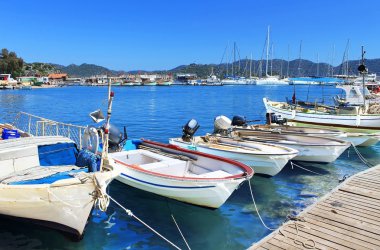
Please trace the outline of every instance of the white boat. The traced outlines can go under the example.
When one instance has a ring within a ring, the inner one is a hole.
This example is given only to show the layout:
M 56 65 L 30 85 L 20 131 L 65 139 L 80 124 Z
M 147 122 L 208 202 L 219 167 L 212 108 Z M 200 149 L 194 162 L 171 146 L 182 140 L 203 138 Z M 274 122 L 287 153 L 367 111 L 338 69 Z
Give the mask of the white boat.
M 72 234 L 80 239 L 83 234 L 86 223 L 91 212 L 100 195 L 100 189 L 104 195 L 107 184 L 119 173 L 110 169 L 103 169 L 103 171 L 89 172 L 89 168 L 74 165 L 78 159 L 75 155 L 76 150 L 74 142 L 67 138 L 58 136 L 48 137 L 42 136 L 40 137 L 25 137 L 0 141 L 0 161 L 1 165 L 0 176 L 0 214 L 12 218 L 25 220 L 67 232 Z
M 232 138 L 241 138 L 248 145 L 249 142 L 261 142 L 284 146 L 297 150 L 298 154 L 293 160 L 309 162 L 331 163 L 337 159 L 345 150 L 351 146 L 351 143 L 337 138 L 331 138 L 306 135 L 297 135 L 277 133 L 271 133 L 253 130 L 238 130 L 231 133 Z
M 186 141 L 181 138 L 173 138 L 169 140 L 169 143 L 175 145 L 188 149 L 224 157 L 239 161 L 253 168 L 256 174 L 260 174 L 269 176 L 273 176 L 279 173 L 287 163 L 297 155 L 298 151 L 290 148 L 269 144 L 261 143 L 257 142 L 248 146 L 242 142 L 211 136 L 206 136 L 202 137 L 195 137 L 190 141 Z
M 171 145 L 144 140 L 142 140 L 136 143 L 144 148 L 108 154 L 113 160 L 113 166 L 117 169 L 121 171 L 121 175 L 117 177 L 117 180 L 133 187 L 177 200 L 201 206 L 213 208 L 217 208 L 221 206 L 239 186 L 243 181 L 248 180 L 253 176 L 253 170 L 241 163 L 220 157 L 184 149 Z
M 224 85 L 247 85 L 251 83 L 251 82 L 244 77 L 229 77 L 231 78 L 224 79 L 220 82 Z
M 257 79 L 256 81 L 255 79 L 255 84 L 258 85 L 280 85 L 286 86 L 284 85 L 289 85 L 289 82 L 286 81 L 278 78 L 279 77 L 273 76 L 268 76 L 266 77 Z
M 291 122 L 292 127 L 291 125 L 290 127 L 295 128 L 309 126 L 308 128 L 315 129 L 320 129 L 324 130 L 337 129 L 346 135 L 347 136 L 336 136 L 339 138 L 343 140 L 350 142 L 355 146 L 362 147 L 367 147 L 372 146 L 376 144 L 380 141 L 380 130 L 374 129 L 349 128 L 336 126 L 329 126 L 318 125 L 308 124 L 300 122 Z
M 308 107 L 308 108 L 283 102 L 279 102 L 271 101 L 264 97 L 263 100 L 267 113 L 274 113 L 283 117 L 290 121 L 306 123 L 310 124 L 323 125 L 354 128 L 359 128 L 380 129 L 380 114 L 371 114 L 367 112 L 363 112 L 363 108 L 358 106 L 354 107 L 328 107 L 324 106 Z
M 269 56 L 269 47 L 270 31 L 270 27 L 268 26 L 267 36 L 266 41 L 266 62 L 265 73 L 265 77 L 262 77 L 256 80 L 255 79 L 255 84 L 258 85 L 280 85 L 286 86 L 284 85 L 289 85 L 288 81 L 281 79 L 277 76 L 272 76 L 268 74 Z
M 379 104 L 380 102 L 380 96 L 379 96 L 375 94 L 371 94 L 366 86 L 357 85 L 347 84 L 343 84 L 341 85 L 337 85 L 336 88 L 341 89 L 344 91 L 344 95 L 339 95 L 334 97 L 334 102 L 335 100 L 336 105 L 361 105 L 364 103 L 364 99 L 370 104 Z

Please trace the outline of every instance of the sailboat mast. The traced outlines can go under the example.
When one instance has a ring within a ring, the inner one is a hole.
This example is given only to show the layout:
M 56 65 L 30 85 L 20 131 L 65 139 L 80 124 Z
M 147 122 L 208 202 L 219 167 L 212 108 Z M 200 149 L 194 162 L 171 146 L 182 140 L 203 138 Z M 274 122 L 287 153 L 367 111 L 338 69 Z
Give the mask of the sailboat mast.
M 288 50 L 287 65 L 287 78 L 289 78 L 289 71 L 290 57 L 290 46 L 288 43 Z
M 236 42 L 234 42 L 233 52 L 233 56 L 232 69 L 232 75 L 234 78 L 234 64 L 236 60 Z
M 270 30 L 270 26 L 268 26 L 267 34 L 267 38 L 266 41 L 267 39 L 266 50 L 266 70 L 265 72 L 267 77 L 268 75 L 268 69 L 269 53 L 269 38 Z
M 349 45 L 350 41 L 348 38 L 347 49 L 346 64 L 346 70 L 347 80 L 349 76 Z
M 271 66 L 270 64 L 271 71 L 270 69 L 271 73 L 271 77 L 273 74 L 273 50 L 274 48 L 272 43 L 271 50 Z
M 317 53 L 317 78 L 319 75 L 319 53 Z
M 252 54 L 251 52 L 250 59 L 250 66 L 249 75 L 251 79 L 252 77 Z
M 298 72 L 298 76 L 301 76 L 301 59 L 302 45 L 302 40 L 300 41 L 299 54 L 299 59 Z

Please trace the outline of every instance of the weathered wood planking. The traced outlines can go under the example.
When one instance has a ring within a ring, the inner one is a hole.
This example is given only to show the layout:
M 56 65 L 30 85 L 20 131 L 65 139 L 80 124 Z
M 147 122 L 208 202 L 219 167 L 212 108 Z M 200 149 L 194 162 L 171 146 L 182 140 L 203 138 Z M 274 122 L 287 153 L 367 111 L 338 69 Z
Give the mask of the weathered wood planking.
M 253 244 L 249 249 L 347 249 L 380 249 L 380 165 L 379 165 L 357 174 L 349 178 L 332 191 L 323 197 L 317 202 L 303 211 L 298 216 L 298 220 L 286 222 L 278 229 L 258 242 Z

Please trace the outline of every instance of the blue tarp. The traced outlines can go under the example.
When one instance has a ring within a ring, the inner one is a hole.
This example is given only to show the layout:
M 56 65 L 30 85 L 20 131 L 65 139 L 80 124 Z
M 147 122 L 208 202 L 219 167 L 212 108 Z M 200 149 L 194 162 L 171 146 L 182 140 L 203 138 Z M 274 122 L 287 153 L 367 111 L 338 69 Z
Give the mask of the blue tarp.
M 56 143 L 58 144 L 39 146 L 38 147 L 40 166 L 50 166 L 71 165 L 75 165 L 77 160 L 78 151 L 74 143 Z

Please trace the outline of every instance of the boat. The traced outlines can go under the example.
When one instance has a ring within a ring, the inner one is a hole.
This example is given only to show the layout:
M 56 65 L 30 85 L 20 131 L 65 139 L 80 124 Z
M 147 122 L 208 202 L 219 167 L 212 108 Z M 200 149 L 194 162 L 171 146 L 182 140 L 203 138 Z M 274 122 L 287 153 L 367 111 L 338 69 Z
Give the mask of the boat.
M 351 128 L 349 127 L 342 127 L 323 125 L 322 124 L 318 125 L 308 124 L 309 123 L 295 122 L 290 122 L 291 127 L 306 127 L 314 129 L 336 129 L 343 132 L 347 136 L 343 137 L 339 137 L 339 138 L 347 141 L 352 143 L 352 145 L 359 147 L 368 147 L 372 146 L 376 144 L 380 141 L 380 130 L 374 129 Z
M 289 161 L 298 155 L 298 151 L 290 148 L 276 145 L 258 142 L 247 145 L 245 142 L 238 141 L 231 139 L 218 137 L 211 135 L 193 137 L 196 130 L 194 131 L 187 129 L 193 127 L 198 123 L 193 119 L 184 126 L 182 138 L 173 138 L 169 139 L 169 143 L 178 146 L 188 149 L 201 152 L 228 158 L 241 162 L 253 168 L 256 174 L 260 174 L 266 176 L 273 176 L 279 173 Z
M 147 140 L 131 140 L 127 143 L 134 146 L 132 150 L 117 152 L 109 154 L 112 163 L 115 168 L 121 171 L 121 175 L 116 178 L 119 181 L 136 188 L 184 202 L 211 208 L 219 208 L 244 181 L 250 179 L 253 175 L 253 170 L 244 164 L 228 159 L 199 152 L 185 149 L 175 146 Z
M 171 81 L 158 81 L 157 84 L 157 86 L 170 86 L 174 83 Z
M 156 75 L 140 75 L 141 83 L 144 86 L 156 86 L 157 84 L 156 79 Z
M 106 187 L 118 173 L 108 166 L 99 171 L 91 166 L 78 165 L 80 159 L 84 160 L 83 154 L 79 153 L 73 141 L 65 137 L 59 136 L 39 136 L 37 137 L 23 137 L 16 139 L 0 140 L 0 160 L 2 167 L 0 173 L 0 214 L 14 219 L 31 222 L 66 232 L 79 239 L 83 236 L 86 223 L 95 204 L 102 198 L 102 204 L 107 205 L 107 197 L 105 191 Z
M 292 148 L 298 151 L 298 155 L 292 160 L 301 161 L 312 162 L 329 163 L 335 161 L 345 150 L 351 146 L 350 142 L 345 141 L 345 134 L 336 130 L 324 130 L 313 128 L 304 128 L 279 125 L 253 125 L 249 126 L 245 117 L 239 116 L 234 116 L 232 121 L 224 116 L 219 116 L 215 118 L 214 125 L 214 133 L 218 136 L 227 136 L 234 139 L 246 142 L 246 146 L 249 146 L 248 142 L 257 142 L 268 143 Z M 316 136 L 321 134 L 326 136 Z M 275 121 L 274 116 L 271 120 Z M 339 136 L 344 138 L 336 138 Z
M 237 131 L 233 130 L 230 135 L 233 138 L 241 139 L 245 142 L 255 142 L 270 143 L 275 145 L 279 145 L 292 148 L 298 151 L 298 155 L 292 159 L 298 161 L 326 163 L 330 163 L 334 161 L 347 149 L 351 146 L 351 143 L 337 138 L 331 138 L 316 136 L 275 133 L 271 133 L 253 130 L 238 130 Z
M 244 77 L 227 77 L 227 78 L 222 80 L 221 83 L 223 85 L 246 85 L 250 84 L 250 81 L 248 80 Z
M 239 56 L 238 64 L 238 68 L 237 70 L 235 65 L 236 61 L 236 51 L 238 50 L 236 44 L 236 42 L 234 42 L 232 53 L 233 53 L 233 57 L 231 59 L 233 60 L 231 64 L 231 74 L 230 76 L 228 70 L 229 66 L 229 62 L 227 60 L 226 67 L 226 75 L 225 79 L 221 80 L 221 84 L 224 85 L 244 85 L 251 84 L 251 81 L 247 79 L 244 77 L 237 75 L 241 73 L 240 70 L 240 55 L 238 52 Z M 227 44 L 226 50 L 228 49 L 228 45 Z M 214 73 L 210 74 L 213 75 L 213 74 Z
M 314 104 L 313 107 L 304 107 L 300 105 L 283 102 L 272 101 L 267 98 L 263 98 L 263 100 L 267 113 L 274 113 L 280 115 L 290 121 L 318 125 L 324 125 L 336 127 L 359 128 L 375 129 L 380 130 L 380 113 L 370 113 L 366 111 L 369 109 L 356 106 L 340 106 L 336 107 Z
M 270 27 L 268 26 L 267 36 L 266 41 L 266 62 L 265 73 L 265 77 L 260 78 L 255 80 L 255 84 L 258 85 L 280 85 L 278 86 L 285 85 L 289 85 L 288 81 L 286 81 L 283 79 L 281 79 L 277 76 L 272 76 L 268 74 L 269 56 L 269 47 L 270 31 Z

